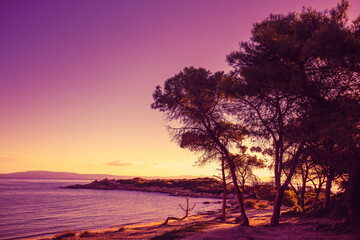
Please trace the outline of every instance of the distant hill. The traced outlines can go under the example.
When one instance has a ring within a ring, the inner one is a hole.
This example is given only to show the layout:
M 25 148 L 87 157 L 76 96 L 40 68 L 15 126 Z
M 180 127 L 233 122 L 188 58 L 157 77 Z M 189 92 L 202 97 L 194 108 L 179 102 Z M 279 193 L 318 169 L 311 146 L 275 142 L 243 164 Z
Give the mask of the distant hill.
M 64 172 L 39 171 L 27 171 L 25 172 L 20 172 L 4 174 L 0 174 L 0 178 L 15 178 L 20 179 L 18 178 L 27 179 L 66 179 L 87 180 L 99 180 L 107 178 L 109 179 L 113 179 L 113 178 L 117 179 L 121 178 L 122 179 L 129 179 L 134 177 L 128 176 L 120 176 L 105 174 L 83 174 Z
M 101 180 L 106 178 L 111 179 L 130 179 L 139 176 L 123 176 L 104 174 L 82 174 L 66 172 L 61 172 L 41 171 L 28 171 L 24 172 L 20 172 L 4 174 L 0 174 L 0 178 L 4 178 L 27 179 L 63 179 L 86 180 Z M 155 179 L 159 178 L 164 179 L 175 179 L 186 178 L 186 179 L 193 178 L 197 178 L 197 176 L 196 176 L 182 175 L 184 176 L 168 177 L 145 177 L 141 176 L 141 177 L 149 179 Z

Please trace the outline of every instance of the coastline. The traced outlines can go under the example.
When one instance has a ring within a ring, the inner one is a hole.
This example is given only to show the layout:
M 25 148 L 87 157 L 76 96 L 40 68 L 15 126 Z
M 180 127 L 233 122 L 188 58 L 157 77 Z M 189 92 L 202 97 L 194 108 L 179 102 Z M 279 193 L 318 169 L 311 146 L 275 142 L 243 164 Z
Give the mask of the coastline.
M 121 185 L 123 186 L 113 187 L 107 187 L 103 186 L 95 187 L 97 186 L 91 187 L 77 186 L 69 187 L 69 186 L 64 188 L 77 189 L 86 189 L 107 190 L 117 190 L 136 191 L 147 192 L 162 193 L 167 194 L 171 196 L 181 196 L 199 198 L 207 198 L 222 199 L 221 193 L 220 195 L 208 193 L 194 192 L 193 191 L 180 188 L 157 187 L 138 187 L 130 185 Z M 230 194 L 229 193 L 228 198 L 232 199 L 234 194 Z
M 135 178 L 131 179 L 121 179 L 117 180 L 113 179 L 96 180 L 90 183 L 86 184 L 78 184 L 67 186 L 64 188 L 75 189 L 88 189 L 111 190 L 120 190 L 135 191 L 150 192 L 163 193 L 168 194 L 172 196 L 181 196 L 199 198 L 207 198 L 222 199 L 222 185 L 214 179 L 210 178 L 202 178 L 187 180 L 188 179 L 154 180 L 150 180 L 139 178 Z M 228 199 L 232 199 L 234 195 L 229 189 L 228 194 Z M 210 187 L 205 187 L 208 182 L 211 182 Z M 194 186 L 192 186 L 196 184 L 201 186 Z M 174 183 L 169 181 L 174 181 Z
M 240 215 L 239 211 L 234 204 L 227 209 L 227 221 L 220 221 L 220 211 L 215 211 L 201 214 L 191 215 L 186 219 L 179 221 L 178 220 L 170 221 L 168 225 L 164 226 L 162 225 L 168 216 L 164 216 L 162 221 L 132 224 L 121 224 L 116 227 L 75 231 L 64 232 L 51 236 L 46 236 L 31 238 L 27 240 L 58 240 L 62 239 L 66 240 L 85 239 L 101 240 L 112 239 L 143 239 L 164 240 L 180 238 L 190 240 L 212 240 L 255 239 L 279 239 L 283 240 L 288 239 L 357 239 L 360 234 L 360 229 L 350 229 L 343 220 L 330 217 L 303 217 L 299 216 L 295 217 L 281 217 L 279 226 L 269 226 L 273 208 L 271 205 L 261 209 L 248 207 L 246 210 L 250 223 L 250 227 L 246 227 L 240 226 L 237 220 Z M 168 193 L 167 194 L 178 196 L 204 197 L 203 193 L 194 194 L 194 192 L 180 187 L 136 186 L 133 184 L 120 184 L 115 180 L 107 180 L 95 181 L 89 184 L 68 186 L 67 188 L 80 189 L 121 190 Z M 219 195 L 212 194 L 205 197 L 219 198 Z M 287 207 L 282 207 L 283 212 L 287 210 Z M 183 217 L 181 216 L 170 216 L 173 217 Z
M 2 224 L 0 239 L 20 238 L 23 239 L 38 238 L 43 236 L 50 237 L 63 231 L 83 231 L 89 229 L 96 229 L 129 224 L 143 223 L 162 220 L 169 215 L 177 216 L 183 214 L 178 205 L 186 203 L 184 197 L 172 197 L 167 194 L 138 191 L 120 191 L 86 190 L 64 189 L 63 187 L 67 185 L 91 183 L 91 180 L 83 182 L 35 180 L 10 180 L 10 188 L 5 188 L 1 195 L 4 206 L 4 211 L 2 211 L 2 221 L 8 225 Z M 191 214 L 213 210 L 220 208 L 219 201 L 215 199 L 201 198 L 194 198 L 189 200 L 191 204 L 196 203 L 196 207 Z M 19 208 L 18 202 L 22 202 Z M 25 200 L 24 195 L 28 196 Z
M 255 209 L 247 209 L 247 213 L 250 221 L 251 226 L 247 227 L 239 226 L 236 220 L 239 215 L 234 208 L 229 209 L 228 213 L 228 217 L 226 221 L 220 221 L 217 214 L 205 214 L 193 215 L 181 221 L 170 221 L 168 225 L 164 226 L 160 225 L 165 221 L 126 225 L 106 229 L 90 230 L 77 233 L 71 232 L 60 234 L 50 237 L 35 238 L 38 240 L 67 239 L 65 240 L 86 239 L 102 240 L 111 239 L 129 240 L 136 239 L 148 239 L 159 240 L 174 239 L 178 238 L 190 240 L 210 240 L 255 239 L 279 239 L 283 240 L 288 239 L 356 239 L 359 235 L 359 229 L 348 229 L 345 223 L 339 219 L 324 217 L 282 217 L 279 226 L 269 226 L 272 211 L 272 207 L 263 210 Z
M 154 238 L 163 234 L 167 232 L 179 229 L 190 224 L 195 224 L 201 222 L 209 221 L 212 215 L 205 215 L 199 214 L 197 215 L 192 215 L 185 219 L 181 221 L 170 221 L 168 225 L 164 226 L 160 225 L 166 220 L 159 221 L 143 223 L 120 225 L 116 227 L 105 228 L 99 229 L 92 229 L 79 232 L 69 231 L 57 234 L 53 236 L 47 236 L 35 238 L 27 239 L 28 240 L 42 240 L 65 239 L 63 240 L 86 239 L 102 240 L 111 239 L 149 239 Z

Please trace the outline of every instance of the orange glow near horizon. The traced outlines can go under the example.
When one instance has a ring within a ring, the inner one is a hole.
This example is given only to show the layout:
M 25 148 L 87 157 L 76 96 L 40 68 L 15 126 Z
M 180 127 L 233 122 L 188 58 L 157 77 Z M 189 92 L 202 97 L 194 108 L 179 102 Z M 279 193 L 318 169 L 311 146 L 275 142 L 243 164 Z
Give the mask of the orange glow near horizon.
M 287 13 L 291 11 L 301 11 L 303 6 L 312 6 L 317 9 L 324 10 L 336 6 L 337 0 L 265 1 L 217 1 L 213 0 L 185 1 L 132 1 L 128 0 L 122 1 L 11 1 L 1 1 L 0 26 L 2 30 L 0 66 L 0 173 L 41 170 L 83 173 L 94 173 L 134 176 L 156 176 L 203 175 L 212 176 L 217 173 L 218 164 L 201 167 L 193 167 L 198 156 L 172 142 L 166 128 L 167 123 L 160 112 L 150 109 L 152 95 L 156 85 L 162 85 L 166 79 L 173 76 L 186 66 L 204 67 L 212 71 L 230 71 L 224 57 L 237 48 L 239 41 L 248 41 L 253 23 L 263 20 L 271 13 Z M 360 9 L 360 2 L 351 1 L 350 18 L 355 18 Z M 263 169 L 258 175 L 265 177 L 269 175 L 269 171 Z

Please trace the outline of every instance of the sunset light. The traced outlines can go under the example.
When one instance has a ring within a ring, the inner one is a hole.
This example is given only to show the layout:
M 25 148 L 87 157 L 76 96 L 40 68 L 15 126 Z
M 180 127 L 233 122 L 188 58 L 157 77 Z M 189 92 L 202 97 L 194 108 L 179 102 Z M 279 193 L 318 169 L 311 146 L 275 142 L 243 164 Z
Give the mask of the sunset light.
M 202 168 L 194 167 L 197 155 L 179 147 L 171 141 L 166 128 L 167 123 L 161 114 L 150 109 L 153 89 L 186 66 L 206 67 L 212 71 L 229 70 L 225 55 L 238 48 L 238 43 L 248 39 L 252 25 L 272 13 L 287 13 L 309 5 L 321 10 L 336 5 L 337 1 L 314 1 L 223 1 L 105 1 L 2 1 L 0 26 L 2 30 L 0 68 L 0 106 L 2 114 L 0 122 L 0 168 L 2 173 L 35 170 L 66 171 L 81 173 L 106 173 L 118 175 L 161 176 L 190 175 L 213 175 L 217 166 L 211 165 Z M 360 5 L 353 0 L 349 15 L 355 15 Z M 124 164 L 108 164 L 117 161 Z
M 191 239 L 358 239 L 360 230 L 360 46 L 360 1 L 355 0 L 49 0 L 0 0 L 0 239 Z

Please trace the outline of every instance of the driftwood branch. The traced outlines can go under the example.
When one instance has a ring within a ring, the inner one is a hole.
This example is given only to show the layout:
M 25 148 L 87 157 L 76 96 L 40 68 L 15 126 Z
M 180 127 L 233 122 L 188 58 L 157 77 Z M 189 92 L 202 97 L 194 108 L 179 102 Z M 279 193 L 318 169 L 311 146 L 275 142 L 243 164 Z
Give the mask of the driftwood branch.
M 196 204 L 192 204 L 194 205 L 191 207 L 189 207 L 189 199 L 187 196 L 186 201 L 186 208 L 184 208 L 180 203 L 179 205 L 181 209 L 185 212 L 185 216 L 181 218 L 173 217 L 168 217 L 163 224 L 160 225 L 167 225 L 169 220 L 183 220 L 188 217 L 189 212 L 193 210 Z

